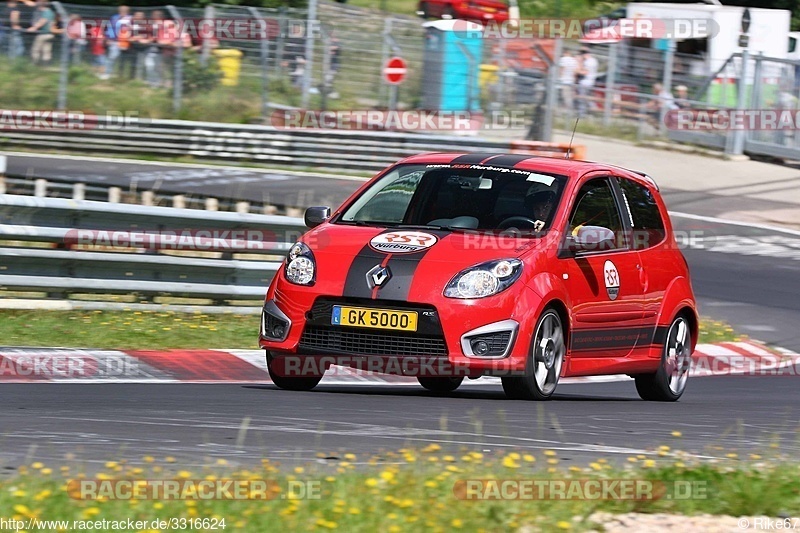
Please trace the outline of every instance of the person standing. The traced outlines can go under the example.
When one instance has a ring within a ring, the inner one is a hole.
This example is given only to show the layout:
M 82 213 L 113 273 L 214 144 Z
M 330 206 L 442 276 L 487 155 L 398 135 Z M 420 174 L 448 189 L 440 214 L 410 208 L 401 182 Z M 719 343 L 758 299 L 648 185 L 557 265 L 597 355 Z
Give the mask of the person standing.
M 578 66 L 578 62 L 569 50 L 565 50 L 558 62 L 559 95 L 561 105 L 568 109 L 571 114 L 574 110 L 574 96 L 576 73 Z
M 127 44 L 127 40 L 123 38 L 121 42 L 120 35 L 125 33 L 125 27 L 130 25 L 131 21 L 129 6 L 121 5 L 118 10 L 118 14 L 114 15 L 110 18 L 108 26 L 105 33 L 107 54 L 104 74 L 100 77 L 103 79 L 109 79 L 113 71 L 122 50 Z
M 580 53 L 579 60 L 580 65 L 577 72 L 579 77 L 578 86 L 578 94 L 579 98 L 578 105 L 578 111 L 580 117 L 588 112 L 590 104 L 589 99 L 596 82 L 598 72 L 599 64 L 597 60 L 591 53 L 590 48 L 583 48 Z
M 54 13 L 49 7 L 47 0 L 38 0 L 36 3 L 36 9 L 34 13 L 31 26 L 26 31 L 30 33 L 36 33 L 31 50 L 32 59 L 34 64 L 48 64 L 52 58 L 52 43 L 54 36 L 52 32 L 53 24 L 55 17 Z
M 11 59 L 21 57 L 24 53 L 24 46 L 22 37 L 21 12 L 17 0 L 7 0 L 0 25 L 2 26 L 3 36 L 2 43 L 4 52 L 7 52 Z

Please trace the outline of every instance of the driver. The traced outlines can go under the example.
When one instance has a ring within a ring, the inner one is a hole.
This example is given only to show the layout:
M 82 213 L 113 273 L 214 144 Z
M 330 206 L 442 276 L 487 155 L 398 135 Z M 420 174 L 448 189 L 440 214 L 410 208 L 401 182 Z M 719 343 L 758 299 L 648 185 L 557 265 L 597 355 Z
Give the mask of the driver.
M 525 211 L 532 214 L 532 218 L 537 221 L 537 231 L 541 231 L 547 225 L 555 200 L 555 193 L 548 190 L 542 190 L 529 194 L 525 198 L 524 203 Z

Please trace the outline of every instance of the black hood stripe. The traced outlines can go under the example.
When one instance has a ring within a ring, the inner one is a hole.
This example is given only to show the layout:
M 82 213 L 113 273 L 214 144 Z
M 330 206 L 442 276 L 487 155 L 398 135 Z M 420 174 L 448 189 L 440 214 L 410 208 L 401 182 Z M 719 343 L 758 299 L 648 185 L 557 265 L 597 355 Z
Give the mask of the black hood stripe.
M 359 252 L 352 262 L 348 271 L 343 292 L 343 297 L 387 300 L 408 301 L 408 294 L 416 271 L 421 261 L 430 249 L 437 246 L 438 242 L 431 247 L 418 252 L 402 254 L 389 254 L 376 251 L 367 243 Z M 376 290 L 371 289 L 367 283 L 367 272 L 377 265 L 387 265 L 392 275 L 384 286 Z M 436 236 L 440 241 L 448 236 L 448 231 L 425 230 L 425 232 Z M 403 230 L 399 228 L 386 230 L 383 234 Z

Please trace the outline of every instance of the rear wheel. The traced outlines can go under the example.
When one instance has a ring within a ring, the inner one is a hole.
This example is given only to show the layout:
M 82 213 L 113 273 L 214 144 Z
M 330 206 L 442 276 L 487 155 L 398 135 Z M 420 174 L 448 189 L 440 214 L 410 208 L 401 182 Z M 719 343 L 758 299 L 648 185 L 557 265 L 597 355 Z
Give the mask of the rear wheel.
M 437 392 L 451 392 L 456 390 L 463 381 L 464 377 L 417 377 L 418 380 L 421 386 L 430 391 Z
M 531 351 L 526 366 L 524 376 L 502 377 L 502 386 L 507 396 L 512 399 L 537 400 L 546 400 L 551 397 L 557 386 L 566 352 L 566 345 L 564 329 L 559 314 L 553 309 L 547 309 L 538 320 L 531 346 Z
M 691 332 L 689 323 L 686 317 L 682 315 L 674 319 L 668 331 L 662 353 L 661 363 L 658 370 L 653 374 L 647 374 L 634 376 L 637 391 L 642 399 L 650 401 L 677 401 L 684 392 L 688 379 L 688 374 L 691 362 Z
M 281 372 L 277 371 L 275 367 L 280 368 L 280 365 L 276 365 L 275 360 L 281 358 L 267 351 L 266 358 L 268 372 L 272 381 L 278 388 L 293 391 L 308 391 L 313 389 L 322 379 L 322 375 L 295 377 L 284 376 Z

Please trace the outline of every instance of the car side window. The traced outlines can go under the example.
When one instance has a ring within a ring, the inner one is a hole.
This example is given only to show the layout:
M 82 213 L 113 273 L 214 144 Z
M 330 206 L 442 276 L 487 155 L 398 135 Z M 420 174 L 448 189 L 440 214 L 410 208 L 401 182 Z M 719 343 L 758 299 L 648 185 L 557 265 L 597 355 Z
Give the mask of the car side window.
M 613 234 L 613 239 L 603 242 L 603 249 L 616 249 L 625 247 L 624 233 L 618 208 L 608 178 L 598 178 L 586 182 L 579 190 L 569 221 L 568 231 L 574 236 L 580 228 L 598 228 L 598 234 L 604 229 L 610 230 Z
M 663 241 L 666 235 L 665 225 L 657 203 L 651 190 L 640 184 L 628 179 L 620 179 L 619 183 L 631 218 L 631 224 L 633 228 L 633 240 L 634 248 L 639 250 L 649 248 Z

